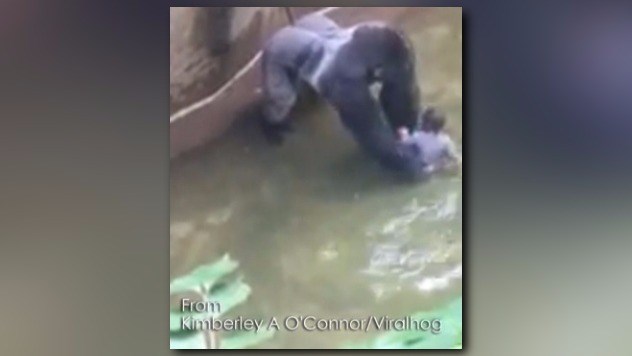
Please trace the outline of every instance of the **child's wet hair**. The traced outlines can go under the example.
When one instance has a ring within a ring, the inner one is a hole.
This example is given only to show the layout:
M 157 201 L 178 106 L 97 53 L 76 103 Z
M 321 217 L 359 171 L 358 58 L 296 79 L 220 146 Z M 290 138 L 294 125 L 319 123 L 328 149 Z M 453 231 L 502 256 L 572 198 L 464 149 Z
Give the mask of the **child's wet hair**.
M 440 131 L 444 128 L 446 121 L 445 114 L 432 107 L 430 107 L 423 111 L 421 123 L 421 129 L 424 131 L 428 131 L 436 133 Z

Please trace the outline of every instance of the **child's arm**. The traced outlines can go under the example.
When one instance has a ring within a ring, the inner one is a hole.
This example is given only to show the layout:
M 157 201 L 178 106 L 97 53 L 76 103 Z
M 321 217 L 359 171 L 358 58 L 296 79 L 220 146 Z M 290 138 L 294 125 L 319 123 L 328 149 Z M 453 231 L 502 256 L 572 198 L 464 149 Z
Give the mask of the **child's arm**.
M 444 145 L 444 149 L 445 155 L 448 159 L 457 162 L 459 165 L 461 162 L 461 157 L 456 148 L 456 146 L 449 136 L 447 134 L 443 133 L 442 135 L 441 133 L 441 139 Z

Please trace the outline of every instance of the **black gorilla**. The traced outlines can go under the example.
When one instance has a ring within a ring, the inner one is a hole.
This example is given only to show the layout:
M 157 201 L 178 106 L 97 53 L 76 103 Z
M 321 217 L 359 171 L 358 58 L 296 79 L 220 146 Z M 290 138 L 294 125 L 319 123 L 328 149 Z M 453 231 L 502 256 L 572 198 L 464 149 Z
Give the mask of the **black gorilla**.
M 299 81 L 305 81 L 334 106 L 344 124 L 361 147 L 385 167 L 417 177 L 424 174 L 427 163 L 423 161 L 418 146 L 398 140 L 393 132 L 400 127 L 406 127 L 412 131 L 418 127 L 419 107 L 419 92 L 415 79 L 415 63 L 412 49 L 403 34 L 379 22 L 367 22 L 348 28 L 340 28 L 331 20 L 318 13 L 304 17 L 293 26 L 284 28 L 275 34 L 265 46 L 263 56 L 263 69 L 265 101 L 263 111 L 263 125 L 267 135 L 280 135 L 288 126 L 288 115 L 296 100 Z M 374 98 L 369 88 L 374 83 L 382 84 L 378 99 Z

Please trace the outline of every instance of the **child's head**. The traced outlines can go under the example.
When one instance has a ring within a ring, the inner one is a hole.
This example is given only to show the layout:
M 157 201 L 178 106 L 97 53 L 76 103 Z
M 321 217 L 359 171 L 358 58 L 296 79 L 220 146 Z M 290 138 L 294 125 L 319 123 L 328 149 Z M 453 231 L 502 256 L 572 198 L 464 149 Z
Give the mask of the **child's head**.
M 443 130 L 446 122 L 446 119 L 445 115 L 434 108 L 427 108 L 422 115 L 421 130 L 427 132 L 438 133 Z

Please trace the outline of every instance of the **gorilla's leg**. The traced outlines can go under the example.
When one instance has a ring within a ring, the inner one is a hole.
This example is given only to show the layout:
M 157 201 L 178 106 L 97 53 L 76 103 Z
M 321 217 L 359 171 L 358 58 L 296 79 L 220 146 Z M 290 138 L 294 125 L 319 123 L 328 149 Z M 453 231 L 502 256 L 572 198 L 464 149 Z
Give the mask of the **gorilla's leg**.
M 268 52 L 264 52 L 263 63 L 263 79 L 264 101 L 262 111 L 262 130 L 270 142 L 277 144 L 282 143 L 283 137 L 283 133 L 290 130 L 289 114 L 297 99 L 297 79 L 295 73 L 284 66 L 275 61 Z
M 282 139 L 281 132 L 286 130 L 288 125 L 288 116 L 297 99 L 299 79 L 306 79 L 310 72 L 309 68 L 318 62 L 318 54 L 323 52 L 322 39 L 314 33 L 302 28 L 292 27 L 286 27 L 278 31 L 266 44 L 262 59 L 264 100 L 263 117 L 264 132 L 274 141 L 278 142 Z

